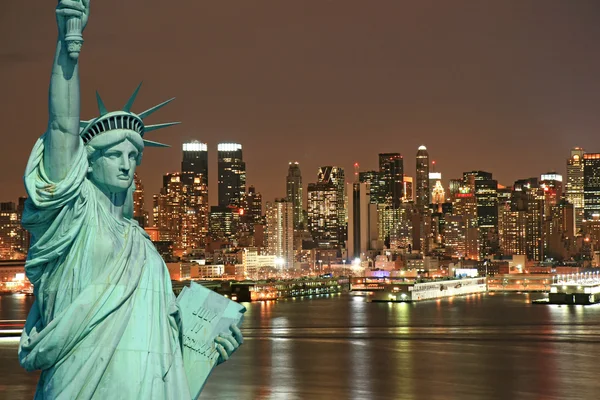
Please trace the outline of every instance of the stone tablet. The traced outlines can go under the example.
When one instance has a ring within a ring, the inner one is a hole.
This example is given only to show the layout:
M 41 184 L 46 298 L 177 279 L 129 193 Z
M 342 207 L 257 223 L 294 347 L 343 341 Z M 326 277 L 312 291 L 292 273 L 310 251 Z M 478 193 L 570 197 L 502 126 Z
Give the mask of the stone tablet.
M 247 310 L 243 306 L 222 296 L 217 293 L 192 281 L 190 287 L 184 287 L 176 300 L 180 311 L 181 325 L 181 334 L 183 361 L 189 387 L 193 399 L 197 399 L 208 377 L 218 362 L 219 355 L 215 345 L 215 338 L 220 334 L 231 334 L 229 327 L 233 324 L 241 325 L 243 318 L 243 313 Z

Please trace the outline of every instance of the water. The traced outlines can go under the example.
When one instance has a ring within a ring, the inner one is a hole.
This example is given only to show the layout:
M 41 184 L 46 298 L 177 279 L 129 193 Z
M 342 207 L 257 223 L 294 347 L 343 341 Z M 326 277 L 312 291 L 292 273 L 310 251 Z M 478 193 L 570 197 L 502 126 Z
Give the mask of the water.
M 366 303 L 363 298 L 346 295 L 246 304 L 248 309 L 243 330 L 245 342 L 232 359 L 216 369 L 204 390 L 201 399 L 420 399 L 426 400 L 475 399 L 594 399 L 600 389 L 596 371 L 598 363 L 596 356 L 600 351 L 600 306 L 554 306 L 529 304 L 534 295 L 520 294 L 487 294 L 411 304 Z M 16 357 L 16 343 L 0 341 L 0 393 L 11 394 L 5 398 L 32 398 L 37 374 L 28 374 L 19 369 Z M 31 298 L 14 299 L 10 296 L 0 296 L 0 319 L 20 319 Z

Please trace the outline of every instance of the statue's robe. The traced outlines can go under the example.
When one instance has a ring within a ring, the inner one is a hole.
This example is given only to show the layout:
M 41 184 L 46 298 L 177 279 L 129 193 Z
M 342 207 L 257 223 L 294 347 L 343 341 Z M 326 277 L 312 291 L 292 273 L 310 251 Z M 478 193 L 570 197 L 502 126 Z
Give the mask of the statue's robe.
M 43 162 L 44 142 L 40 138 L 32 151 L 24 178 L 28 195 L 22 221 L 23 225 L 32 235 L 26 266 L 26 274 L 34 286 L 35 301 L 28 316 L 19 347 L 20 364 L 29 371 L 42 370 L 34 399 L 190 399 L 181 353 L 177 309 L 168 270 L 144 230 L 133 219 L 115 218 L 98 198 L 103 194 L 87 178 L 88 162 L 86 152 L 82 146 L 68 175 L 61 182 L 51 182 L 45 173 Z

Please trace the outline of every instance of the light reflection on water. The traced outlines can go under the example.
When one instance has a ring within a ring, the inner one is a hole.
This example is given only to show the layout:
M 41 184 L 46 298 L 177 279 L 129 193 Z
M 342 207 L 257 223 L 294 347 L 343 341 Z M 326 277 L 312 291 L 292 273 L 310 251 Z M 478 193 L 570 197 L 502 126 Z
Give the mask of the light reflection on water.
M 243 328 L 245 343 L 232 359 L 214 371 L 201 397 L 205 399 L 441 399 L 592 399 L 600 388 L 595 375 L 600 338 L 600 307 L 531 305 L 530 301 L 539 295 L 497 293 L 410 304 L 366 303 L 364 298 L 345 295 L 326 298 L 301 299 L 245 304 L 248 309 Z M 16 358 L 16 342 L 0 342 L 0 392 L 33 395 L 36 376 L 20 370 Z M 1 315 L 11 315 L 10 319 L 25 319 L 15 310 L 22 309 L 21 299 L 11 299 L 15 306 L 12 310 L 8 299 L 1 298 Z

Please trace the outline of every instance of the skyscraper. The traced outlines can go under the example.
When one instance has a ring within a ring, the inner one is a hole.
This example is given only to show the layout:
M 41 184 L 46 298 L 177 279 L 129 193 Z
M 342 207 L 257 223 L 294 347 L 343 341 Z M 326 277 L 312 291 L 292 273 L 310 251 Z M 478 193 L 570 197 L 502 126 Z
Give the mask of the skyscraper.
M 361 258 L 361 254 L 369 250 L 372 240 L 376 240 L 378 235 L 377 224 L 377 205 L 370 202 L 370 197 L 368 188 L 366 183 L 359 183 L 357 182 L 352 184 L 352 190 L 348 197 L 348 243 L 347 241 L 348 257 L 353 259 L 357 258 Z
M 414 201 L 413 190 L 413 178 L 409 176 L 404 175 L 403 180 L 403 201 L 408 202 Z
M 242 204 L 244 216 L 247 217 L 248 221 L 253 224 L 260 223 L 262 219 L 262 195 L 256 191 L 255 186 L 250 186 L 247 193 L 245 194 L 243 204 Z
M 380 181 L 380 175 L 378 171 L 360 171 L 359 174 L 359 183 L 366 183 L 369 190 L 370 198 L 370 202 L 374 204 L 380 204 L 385 202 L 385 189 L 383 181 Z
M 341 244 L 340 239 L 340 224 L 338 208 L 339 204 L 338 200 L 339 192 L 338 188 L 332 183 L 320 182 L 315 183 L 309 183 L 307 188 L 308 202 L 307 206 L 308 216 L 308 227 L 314 241 L 321 247 L 336 247 Z
M 563 180 L 562 175 L 560 175 L 555 172 L 549 172 L 541 175 L 540 184 L 540 188 L 542 189 L 544 197 L 544 219 L 550 218 L 552 211 L 552 207 L 557 205 L 560 201 L 562 196 L 562 184 Z
M 429 155 L 425 146 L 419 146 L 416 158 L 416 204 L 421 209 L 429 208 L 430 200 L 429 175 Z
M 149 215 L 145 207 L 145 203 L 144 188 L 140 178 L 136 172 L 134 175 L 134 180 L 135 190 L 133 194 L 133 216 L 134 218 L 142 228 L 149 226 Z
M 420 251 L 424 254 L 429 254 L 429 245 L 431 233 L 431 212 L 429 207 L 430 203 L 429 172 L 429 155 L 425 146 L 419 146 L 416 157 L 416 191 L 415 189 L 417 211 L 415 215 L 415 224 L 413 224 L 415 235 L 419 237 L 419 241 L 414 241 L 414 249 Z
M 197 249 L 205 246 L 208 233 L 208 205 L 207 186 L 202 179 L 202 175 L 189 172 L 184 174 L 180 173 L 169 173 L 163 176 L 163 187 L 160 193 L 154 196 L 154 225 L 158 228 L 160 241 L 171 241 L 175 249 L 185 253 L 189 249 Z M 184 183 L 182 177 L 186 178 Z
M 303 192 L 301 171 L 298 162 L 289 162 L 288 174 L 286 180 L 286 189 L 287 201 L 291 203 L 293 208 L 293 221 L 295 229 L 299 228 L 303 221 Z
M 219 143 L 218 148 L 218 206 L 225 207 L 230 205 L 238 207 L 241 205 L 242 198 L 246 190 L 246 167 L 242 155 L 242 145 L 235 143 Z
M 208 153 L 206 144 L 196 140 L 183 144 L 183 154 L 181 166 L 181 174 L 192 173 L 196 175 L 201 174 L 202 176 L 202 183 L 208 185 Z M 183 182 L 186 183 L 192 183 L 194 175 L 188 175 L 189 176 L 184 178 L 191 182 Z
M 567 178 L 565 190 L 565 194 L 566 200 L 574 206 L 575 218 L 575 233 L 579 232 L 584 216 L 584 149 L 576 147 L 571 150 L 570 157 L 567 161 Z
M 23 236 L 27 232 L 22 228 L 17 205 L 13 202 L 4 202 L 0 204 L 0 259 L 25 259 L 27 249 L 22 249 L 23 240 Z
M 379 153 L 379 179 L 383 184 L 383 193 L 385 200 L 389 200 L 393 208 L 398 208 L 402 202 L 403 194 L 403 178 L 404 174 L 403 161 L 403 156 L 399 153 Z
M 344 169 L 334 166 L 324 166 L 319 169 L 317 179 L 317 183 L 334 185 L 336 192 L 336 207 L 338 230 L 338 244 L 342 244 L 346 239 L 347 228 L 346 221 L 347 223 L 346 204 L 346 190 Z
M 472 171 L 463 173 L 463 178 L 465 186 L 469 187 L 472 192 L 475 196 L 477 205 L 477 222 L 479 230 L 480 240 L 479 245 L 480 259 L 489 257 L 497 252 L 498 240 L 497 234 L 498 230 L 498 185 L 497 181 L 492 179 L 492 174 L 484 171 Z
M 267 246 L 269 254 L 277 257 L 281 262 L 276 264 L 285 268 L 294 268 L 294 256 L 293 241 L 294 227 L 293 223 L 294 209 L 293 204 L 283 199 L 277 199 L 273 202 L 267 202 L 266 211 L 267 241 Z
M 600 217 L 600 153 L 586 153 L 584 156 L 584 220 L 591 220 L 595 217 Z
M 463 257 L 469 259 L 479 259 L 480 255 L 477 225 L 477 201 L 475 196 L 471 189 L 467 187 L 462 187 L 456 195 L 452 205 L 452 214 L 446 222 L 446 250 L 448 255 L 455 257 Z

